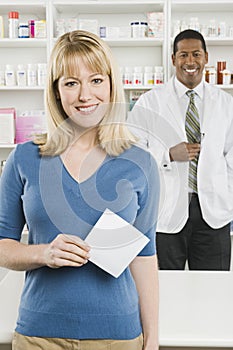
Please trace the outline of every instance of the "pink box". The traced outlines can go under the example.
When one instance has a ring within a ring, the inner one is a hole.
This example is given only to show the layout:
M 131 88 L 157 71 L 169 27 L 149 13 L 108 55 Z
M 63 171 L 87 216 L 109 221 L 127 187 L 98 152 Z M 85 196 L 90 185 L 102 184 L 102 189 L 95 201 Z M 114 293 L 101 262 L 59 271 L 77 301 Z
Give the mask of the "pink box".
M 35 134 L 39 134 L 47 132 L 46 131 L 46 125 L 45 116 L 43 115 L 31 116 L 17 116 L 16 119 L 16 143 L 21 143 L 32 140 Z

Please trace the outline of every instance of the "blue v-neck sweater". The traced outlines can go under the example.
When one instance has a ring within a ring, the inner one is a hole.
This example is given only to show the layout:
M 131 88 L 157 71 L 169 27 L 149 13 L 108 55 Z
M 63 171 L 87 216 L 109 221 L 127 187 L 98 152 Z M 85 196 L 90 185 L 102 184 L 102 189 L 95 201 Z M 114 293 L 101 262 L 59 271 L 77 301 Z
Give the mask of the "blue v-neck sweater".
M 29 244 L 49 243 L 60 233 L 77 235 L 84 239 L 106 208 L 108 208 L 136 227 L 151 240 L 138 255 L 147 256 L 155 255 L 155 231 L 157 215 L 159 190 L 159 180 L 157 168 L 155 162 L 149 153 L 135 146 L 116 157 L 107 156 L 97 171 L 89 178 L 80 184 L 72 178 L 64 166 L 60 157 L 40 157 L 37 146 L 31 142 L 17 146 L 9 157 L 0 181 L 0 239 L 9 238 L 20 241 L 23 228 L 26 222 L 29 232 Z M 66 267 L 55 269 L 43 267 L 26 272 L 26 277 L 19 310 L 16 331 L 27 336 L 73 338 L 71 339 L 131 339 L 136 337 L 142 332 L 137 292 L 129 267 L 119 277 L 115 278 L 90 262 L 86 264 L 80 268 Z

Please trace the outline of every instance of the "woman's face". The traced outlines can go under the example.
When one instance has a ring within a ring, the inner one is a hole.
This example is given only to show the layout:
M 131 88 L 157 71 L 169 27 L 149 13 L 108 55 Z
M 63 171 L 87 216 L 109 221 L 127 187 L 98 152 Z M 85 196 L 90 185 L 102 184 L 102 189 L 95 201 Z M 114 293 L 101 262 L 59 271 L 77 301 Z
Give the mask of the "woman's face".
M 78 61 L 77 69 L 72 76 L 62 77 L 58 80 L 58 94 L 63 108 L 68 117 L 78 126 L 82 128 L 91 128 L 99 124 L 103 118 L 109 105 L 110 99 L 110 79 L 108 75 L 104 75 L 89 68 L 81 58 Z

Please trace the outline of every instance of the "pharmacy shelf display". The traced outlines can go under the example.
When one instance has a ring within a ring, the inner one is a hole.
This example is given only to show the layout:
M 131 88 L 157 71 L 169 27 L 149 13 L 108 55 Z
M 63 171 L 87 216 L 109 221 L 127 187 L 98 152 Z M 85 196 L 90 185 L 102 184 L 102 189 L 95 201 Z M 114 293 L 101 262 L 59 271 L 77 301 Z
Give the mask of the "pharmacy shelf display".
M 207 65 L 217 69 L 217 61 L 225 61 L 227 70 L 233 73 L 233 62 L 232 58 L 233 40 L 233 25 L 232 21 L 233 11 L 233 0 L 227 0 L 218 1 L 214 0 L 210 1 L 204 0 L 171 0 L 169 3 L 169 8 L 168 13 L 169 13 L 167 25 L 168 25 L 168 36 L 171 43 L 175 35 L 181 30 L 189 28 L 195 29 L 201 32 L 205 38 L 209 55 L 209 61 Z M 231 93 L 233 93 L 233 87 L 232 83 L 227 85 L 217 85 Z M 172 70 L 171 63 L 168 67 L 168 76 L 171 75 Z M 172 48 L 170 44 L 169 48 L 170 50 L 169 55 L 171 55 Z
M 153 87 L 153 84 L 146 84 L 144 80 L 144 72 L 150 73 L 150 67 L 156 67 L 156 74 L 161 74 L 161 67 L 163 68 L 162 77 L 163 81 L 167 81 L 172 73 L 171 58 L 172 40 L 177 31 L 189 27 L 200 30 L 204 33 L 209 51 L 209 66 L 216 66 L 217 61 L 226 61 L 226 67 L 233 72 L 232 50 L 233 46 L 233 27 L 232 23 L 233 9 L 233 0 L 227 0 L 144 0 L 92 0 L 88 1 L 80 0 L 1 0 L 0 7 L 0 53 L 1 57 L 0 68 L 0 108 L 14 107 L 17 114 L 25 111 L 29 112 L 43 109 L 43 87 L 36 84 L 6 85 L 1 82 L 5 76 L 5 68 L 7 64 L 13 67 L 16 74 L 19 64 L 27 69 L 27 64 L 32 64 L 38 68 L 38 64 L 46 64 L 54 43 L 59 35 L 66 31 L 78 28 L 83 29 L 91 29 L 97 32 L 111 47 L 120 65 L 123 78 L 125 73 L 134 73 L 134 67 L 137 67 L 136 73 L 141 73 L 141 84 L 138 84 L 139 79 L 132 75 L 130 84 L 124 80 L 124 86 L 127 99 L 132 103 L 137 99 L 140 94 Z M 24 24 L 31 20 L 38 21 L 37 38 L 9 38 L 9 29 L 8 12 L 19 12 L 18 23 Z M 156 14 L 158 26 L 156 34 L 144 37 L 142 32 L 144 24 L 150 19 L 149 14 Z M 7 144 L 0 147 L 0 161 L 6 158 L 8 153 L 13 149 L 14 145 Z M 218 85 L 233 94 L 233 85 Z M 46 24 L 44 33 L 42 24 Z

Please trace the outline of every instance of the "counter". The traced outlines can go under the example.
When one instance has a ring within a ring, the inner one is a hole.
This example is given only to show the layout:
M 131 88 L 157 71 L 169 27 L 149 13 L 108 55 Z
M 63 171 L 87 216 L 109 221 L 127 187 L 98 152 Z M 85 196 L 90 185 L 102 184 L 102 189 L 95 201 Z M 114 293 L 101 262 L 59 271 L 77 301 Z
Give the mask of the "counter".
M 159 324 L 160 346 L 195 347 L 219 347 L 226 348 L 233 347 L 233 272 L 187 271 L 159 271 L 160 295 L 160 317 Z M 20 295 L 23 285 L 24 273 L 0 269 L 0 343 L 10 343 L 15 324 Z

